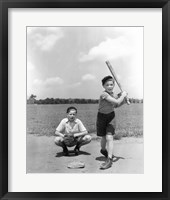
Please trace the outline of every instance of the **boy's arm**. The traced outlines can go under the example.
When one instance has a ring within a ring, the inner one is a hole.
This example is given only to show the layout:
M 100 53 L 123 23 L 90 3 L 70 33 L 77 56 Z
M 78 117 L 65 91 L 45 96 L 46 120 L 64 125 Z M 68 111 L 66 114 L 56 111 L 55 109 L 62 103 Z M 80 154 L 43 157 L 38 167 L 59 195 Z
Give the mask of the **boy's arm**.
M 116 108 L 117 107 L 122 103 L 124 99 L 127 95 L 128 94 L 124 91 L 125 92 L 122 92 L 121 96 L 117 99 L 113 97 L 112 98 L 109 94 L 105 99 L 111 103 L 116 104 Z
M 55 133 L 57 136 L 64 137 L 64 134 L 62 132 L 64 129 L 64 125 L 63 120 L 62 120 L 56 129 Z
M 125 97 L 122 102 L 116 105 L 115 108 L 119 107 L 125 104 L 126 104 Z M 121 94 L 120 92 L 117 96 L 117 100 L 121 95 Z
M 88 134 L 87 130 L 85 131 L 84 131 L 77 133 L 74 134 L 74 137 L 78 137 L 83 136 Z
M 88 132 L 82 122 L 79 120 L 79 125 L 78 123 L 80 132 L 74 134 L 74 137 L 78 137 L 83 136 L 88 134 Z
M 56 130 L 55 133 L 57 136 L 64 137 L 64 134 Z

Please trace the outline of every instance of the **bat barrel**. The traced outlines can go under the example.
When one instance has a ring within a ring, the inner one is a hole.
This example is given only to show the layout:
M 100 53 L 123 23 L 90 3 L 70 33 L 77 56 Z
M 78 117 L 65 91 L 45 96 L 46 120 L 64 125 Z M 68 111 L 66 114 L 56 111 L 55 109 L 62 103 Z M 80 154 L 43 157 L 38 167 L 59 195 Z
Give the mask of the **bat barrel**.
M 122 93 L 122 90 L 123 92 L 121 85 L 118 80 L 116 75 L 109 61 L 106 61 L 106 63 L 110 71 L 118 86 Z
M 121 92 L 123 92 L 122 88 L 118 80 L 113 68 L 112 67 L 109 61 L 106 61 L 106 65 L 107 65 L 110 71 L 118 86 Z M 126 102 L 129 106 L 130 102 L 127 96 L 126 98 Z

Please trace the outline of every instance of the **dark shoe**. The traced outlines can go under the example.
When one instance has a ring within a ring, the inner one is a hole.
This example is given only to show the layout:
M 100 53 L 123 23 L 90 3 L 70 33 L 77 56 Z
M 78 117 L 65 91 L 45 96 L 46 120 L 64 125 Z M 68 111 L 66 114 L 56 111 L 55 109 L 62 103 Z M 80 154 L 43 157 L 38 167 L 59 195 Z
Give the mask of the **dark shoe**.
M 76 146 L 74 150 L 75 155 L 78 155 L 80 150 L 78 146 Z
M 69 155 L 69 151 L 68 151 L 67 147 L 63 147 L 63 154 L 64 156 L 68 156 Z
M 102 164 L 100 168 L 101 169 L 103 170 L 106 169 L 110 168 L 112 165 L 112 159 L 110 158 L 108 158 L 105 163 Z
M 101 149 L 100 152 L 102 154 L 107 158 L 108 157 L 108 153 L 106 149 L 105 150 Z

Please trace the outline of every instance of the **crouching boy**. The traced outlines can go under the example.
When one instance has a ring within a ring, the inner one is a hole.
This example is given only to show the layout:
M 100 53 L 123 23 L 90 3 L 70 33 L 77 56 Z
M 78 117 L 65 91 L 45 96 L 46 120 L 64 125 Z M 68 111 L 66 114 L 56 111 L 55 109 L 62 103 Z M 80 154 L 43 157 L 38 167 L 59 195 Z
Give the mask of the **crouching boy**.
M 65 141 L 65 136 L 70 134 L 74 137 L 75 143 L 74 141 L 73 146 L 75 146 L 74 151 L 75 155 L 78 155 L 80 150 L 80 147 L 87 144 L 91 142 L 91 137 L 88 133 L 82 122 L 77 117 L 76 119 L 77 113 L 77 109 L 74 107 L 70 107 L 68 108 L 67 109 L 67 117 L 61 120 L 61 121 L 57 128 L 55 133 L 57 136 L 55 139 L 55 144 L 63 148 L 63 153 L 66 157 L 67 156 L 69 155 L 68 146 Z

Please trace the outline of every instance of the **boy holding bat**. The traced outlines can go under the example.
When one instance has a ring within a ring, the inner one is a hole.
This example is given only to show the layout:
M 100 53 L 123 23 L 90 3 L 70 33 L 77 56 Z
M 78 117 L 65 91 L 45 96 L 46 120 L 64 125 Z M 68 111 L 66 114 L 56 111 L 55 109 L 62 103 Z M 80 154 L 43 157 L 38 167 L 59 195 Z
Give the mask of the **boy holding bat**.
M 115 133 L 115 129 L 116 125 L 114 108 L 121 106 L 124 102 L 125 97 L 126 99 L 127 93 L 124 91 L 120 94 L 118 98 L 113 94 L 113 90 L 115 85 L 115 81 L 112 76 L 107 76 L 102 79 L 102 85 L 105 89 L 100 96 L 98 112 L 97 117 L 97 124 L 96 122 L 97 130 L 97 136 L 103 137 L 101 139 L 101 148 L 100 152 L 107 158 L 105 163 L 102 164 L 100 168 L 102 169 L 106 169 L 111 167 L 112 166 L 113 146 L 113 136 Z

